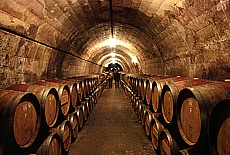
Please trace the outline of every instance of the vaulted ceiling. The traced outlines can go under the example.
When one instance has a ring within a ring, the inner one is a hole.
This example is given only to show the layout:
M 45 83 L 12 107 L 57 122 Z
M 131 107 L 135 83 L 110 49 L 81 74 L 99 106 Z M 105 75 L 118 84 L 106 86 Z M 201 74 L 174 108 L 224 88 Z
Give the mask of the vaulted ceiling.
M 60 3 L 61 2 L 56 1 L 56 9 L 53 7 L 54 13 L 58 10 L 62 11 L 66 16 L 65 20 L 67 20 L 69 24 L 64 27 L 72 31 L 68 34 L 70 45 L 69 50 L 77 53 L 85 59 L 88 59 L 100 64 L 105 65 L 111 62 L 113 58 L 112 59 L 111 53 L 115 53 L 121 55 L 114 60 L 123 66 L 136 58 L 137 62 L 152 58 L 161 58 L 162 54 L 158 47 L 157 36 L 162 30 L 160 23 L 163 18 L 164 10 L 170 8 L 178 3 L 178 0 L 171 1 L 163 0 L 156 1 L 148 0 L 112 0 L 112 10 L 110 10 L 110 5 L 109 0 L 84 0 L 74 1 L 76 0 L 68 1 Z M 112 36 L 114 40 L 111 40 Z M 111 47 L 112 44 L 115 47 Z

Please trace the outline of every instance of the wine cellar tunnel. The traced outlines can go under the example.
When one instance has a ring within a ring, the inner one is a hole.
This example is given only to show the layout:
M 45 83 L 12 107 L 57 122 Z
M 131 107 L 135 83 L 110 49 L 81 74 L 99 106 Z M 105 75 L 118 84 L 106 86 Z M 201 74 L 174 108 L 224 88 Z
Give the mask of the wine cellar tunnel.
M 200 97 L 207 100 L 210 96 L 209 106 L 205 105 L 206 101 L 202 102 L 209 111 L 203 115 L 196 114 L 190 116 L 202 121 L 197 131 L 201 130 L 200 135 L 205 135 L 204 127 L 215 126 L 215 118 L 221 120 L 226 128 L 230 128 L 229 113 L 229 97 L 230 88 L 228 83 L 230 76 L 230 0 L 0 0 L 0 103 L 0 128 L 0 154 L 17 154 L 8 149 L 13 145 L 22 154 L 36 154 L 35 150 L 45 139 L 37 142 L 37 137 L 28 138 L 28 130 L 24 128 L 24 138 L 20 139 L 21 132 L 9 138 L 7 134 L 16 131 L 15 127 L 21 128 L 20 123 L 27 125 L 27 114 L 30 121 L 39 123 L 38 115 L 45 115 L 37 109 L 42 109 L 40 92 L 51 93 L 52 97 L 48 95 L 50 100 L 56 99 L 56 109 L 60 109 L 59 114 L 50 113 L 49 117 L 57 120 L 56 126 L 66 122 L 68 115 L 87 102 L 94 104 L 96 109 L 96 102 L 103 103 L 103 99 L 110 102 L 106 97 L 116 92 L 124 105 L 132 104 L 136 115 L 138 107 L 152 112 L 152 116 L 162 112 L 164 116 L 159 116 L 164 128 L 168 129 L 174 139 L 177 135 L 185 136 L 191 134 L 189 138 L 181 140 L 186 144 L 171 146 L 163 152 L 167 154 L 176 154 L 178 150 L 188 149 L 192 155 L 195 151 L 205 149 L 209 150 L 206 154 L 230 155 L 230 131 L 225 131 L 219 123 L 214 129 L 207 132 L 211 136 L 207 136 L 209 140 L 218 137 L 217 143 L 221 141 L 214 149 L 209 144 L 203 148 L 198 143 L 205 142 L 197 135 L 191 136 L 194 131 L 187 131 L 181 135 L 181 130 L 178 126 L 188 125 L 181 123 L 168 123 L 172 120 L 182 116 L 185 112 L 170 118 L 171 111 L 163 112 L 154 105 L 155 100 L 163 105 L 164 99 L 152 95 L 148 102 L 147 90 L 154 90 L 158 79 L 162 86 L 159 94 L 167 96 L 167 102 L 176 100 L 177 106 L 181 105 L 180 111 L 184 110 L 191 113 L 191 105 L 196 105 L 200 102 L 194 100 L 195 97 L 198 101 L 197 92 L 199 88 L 199 93 L 214 90 L 204 97 Z M 112 89 L 108 88 L 107 74 L 111 69 L 120 71 L 121 78 L 119 89 L 115 89 L 115 82 Z M 53 124 L 43 127 L 44 121 L 40 120 L 41 125 L 31 124 L 31 130 L 37 131 L 38 136 L 41 132 L 50 128 L 48 133 L 54 133 L 58 128 Z M 72 92 L 71 84 L 76 86 L 76 95 L 81 99 L 76 99 L 65 97 Z M 15 108 L 15 113 L 11 113 L 13 108 L 10 103 L 17 102 L 21 98 L 18 108 L 23 109 L 21 114 Z M 178 87 L 178 92 L 171 96 L 166 91 Z M 76 102 L 68 110 L 64 107 L 67 102 Z M 12 125 L 8 122 L 13 115 L 18 122 Z M 181 82 L 190 79 L 189 85 L 196 86 L 191 88 Z M 120 152 L 120 154 L 139 154 L 139 152 L 129 152 Z M 177 132 L 172 132 L 170 128 L 177 125 Z M 25 120 L 16 119 L 16 115 L 21 117 L 25 115 Z M 214 117 L 220 112 L 224 113 L 222 117 Z M 119 154 L 119 152 L 107 152 L 103 154 Z M 32 106 L 34 108 L 33 112 L 26 111 Z M 221 134 L 225 135 L 225 140 L 220 140 Z M 63 87 L 63 92 L 60 92 L 63 83 L 67 83 Z M 144 155 L 152 147 L 145 149 Z M 155 150 L 157 154 L 162 154 L 160 150 Z M 213 92 L 218 90 L 222 88 L 218 93 Z M 58 139 L 56 134 L 51 135 Z M 149 133 L 145 138 L 151 137 Z M 10 144 L 13 139 L 15 144 Z M 143 97 L 143 89 L 146 93 Z M 214 98 L 211 94 L 217 94 Z M 221 129 L 221 133 L 215 133 Z M 110 100 L 115 102 L 116 98 Z M 223 105 L 225 111 L 219 104 Z M 15 146 L 20 144 L 24 146 Z M 220 92 L 224 92 L 222 96 Z

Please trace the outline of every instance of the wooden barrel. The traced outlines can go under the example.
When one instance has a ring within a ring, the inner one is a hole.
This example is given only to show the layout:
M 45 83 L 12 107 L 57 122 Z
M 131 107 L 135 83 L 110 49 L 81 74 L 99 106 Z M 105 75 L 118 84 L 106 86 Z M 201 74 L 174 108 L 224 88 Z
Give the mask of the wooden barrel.
M 69 83 L 71 82 L 67 83 L 70 89 L 70 97 L 72 102 L 71 103 L 73 104 L 71 104 L 74 109 L 76 107 L 79 100 L 78 97 L 79 97 L 78 95 L 77 84 L 75 82 Z
M 71 132 L 71 126 L 69 121 L 65 120 L 59 125 L 59 126 L 55 128 L 51 128 L 50 131 L 51 132 L 55 132 L 59 135 L 61 142 L 62 148 L 62 152 L 65 153 L 69 151 L 70 149 L 72 139 L 70 138 L 72 137 Z
M 140 85 L 141 89 L 141 97 L 145 104 L 146 100 L 146 89 L 149 81 L 148 78 L 144 77 L 142 78 L 141 79 Z
M 70 92 L 74 92 L 74 93 L 77 92 L 77 96 L 75 98 L 76 101 L 77 99 L 76 104 L 77 106 L 80 105 L 81 100 L 82 102 L 83 96 L 82 81 L 81 79 L 75 78 L 64 78 L 59 80 L 69 81 L 67 82 L 75 84 L 73 85 L 72 85 L 74 89 L 71 91 L 71 87 L 70 90 Z M 73 95 L 73 99 L 74 97 L 76 95 Z M 74 90 L 76 87 L 76 91 Z M 73 103 L 75 103 L 74 100 Z
M 159 117 L 159 116 L 163 114 L 159 113 L 153 113 L 152 111 L 148 110 L 147 109 L 147 113 L 145 117 L 145 126 L 144 124 L 146 134 L 147 136 L 151 136 L 151 132 L 150 134 L 151 131 L 151 128 L 152 120 Z
M 177 122 L 179 130 L 180 133 L 183 139 L 190 147 L 195 146 L 201 146 L 206 147 L 205 144 L 208 144 L 208 123 L 211 112 L 216 104 L 222 100 L 223 100 L 230 97 L 230 83 L 226 82 L 217 82 L 215 83 L 211 83 L 203 85 L 199 85 L 195 87 L 191 87 L 183 89 L 179 94 L 177 102 Z
M 135 107 L 136 114 L 139 120 L 141 119 L 141 112 L 145 105 L 144 106 L 143 100 L 138 100 L 136 103 L 136 109 Z
M 39 101 L 41 109 L 41 124 L 49 127 L 53 127 L 56 123 L 58 118 L 59 110 L 59 99 L 57 90 L 55 88 L 51 88 L 43 86 L 30 84 L 13 84 L 15 85 L 11 85 L 4 89 L 13 90 L 26 92 L 30 92 L 34 94 L 35 94 Z
M 133 88 L 133 76 L 130 75 L 129 77 L 130 79 L 130 87 Z
M 98 85 L 99 79 L 99 75 L 96 75 L 93 79 L 93 84 L 92 91 L 96 89 L 99 84 Z
M 26 92 L 22 92 L 10 90 L 0 90 L 0 118 L 4 123 L 2 127 L 0 128 L 4 128 L 5 134 L 5 144 L 6 152 L 11 153 L 11 151 L 16 151 L 19 149 L 23 148 L 28 148 L 32 145 L 36 138 L 38 134 L 40 127 L 41 118 L 40 113 L 40 106 L 39 102 L 37 98 L 34 94 Z
M 85 99 L 86 103 L 87 101 L 87 106 L 88 114 L 91 114 L 92 109 L 93 111 L 93 107 L 92 96 L 90 95 L 86 98 Z
M 89 87 L 88 78 L 85 78 L 82 82 L 83 96 L 83 98 L 87 97 L 89 93 Z
M 96 95 L 95 99 L 97 102 L 102 92 L 102 85 L 99 85 L 96 89 L 95 91 Z
M 95 106 L 96 102 L 96 94 L 94 94 L 94 90 L 92 94 L 92 95 L 89 96 L 92 107 L 91 108 L 91 112 Z
M 134 91 L 134 85 L 135 81 L 134 83 L 135 78 L 132 76 L 130 76 L 130 82 L 132 91 Z
M 145 116 L 148 114 L 149 106 L 144 105 L 141 110 L 141 117 L 140 122 L 141 120 L 141 124 L 144 128 L 145 124 Z
M 166 129 L 164 129 L 161 133 L 159 139 L 159 151 L 161 155 L 175 155 L 178 151 L 179 149 L 176 142 L 172 136 L 171 136 L 170 132 Z
M 140 101 L 140 97 L 138 96 L 135 95 L 137 94 L 131 94 L 133 95 L 132 98 L 132 106 L 134 109 L 135 111 L 136 104 L 139 99 Z
M 38 155 L 61 155 L 62 153 L 61 147 L 61 143 L 59 135 L 55 132 L 54 132 L 50 133 L 50 134 L 39 148 L 36 153 Z
M 133 92 L 138 96 L 140 95 L 140 89 L 139 84 L 140 80 L 139 77 L 135 76 L 133 76 L 132 79 L 132 83 L 131 87 Z
M 89 96 L 92 107 L 91 111 L 92 111 L 94 107 L 97 102 L 96 98 L 97 94 L 95 90 L 98 88 L 95 88 L 95 89 L 90 96 Z
M 100 85 L 95 88 L 93 96 L 94 96 L 94 103 L 95 105 L 98 101 L 99 97 L 99 89 Z
M 78 93 L 77 86 L 76 82 L 71 80 L 66 79 L 62 79 L 54 78 L 56 79 L 51 79 L 45 80 L 49 82 L 53 82 L 61 84 L 68 85 L 70 92 L 70 107 L 73 109 L 76 107 L 78 99 Z
M 71 104 L 70 99 L 70 91 L 68 85 L 64 84 L 62 84 L 54 82 L 47 82 L 43 80 L 35 82 L 32 84 L 45 86 L 49 87 L 54 88 L 57 90 L 59 98 L 60 104 L 61 114 L 65 116 L 66 115 L 68 114 L 70 107 Z
M 96 82 L 97 80 L 97 76 L 96 75 L 92 75 L 91 77 L 90 88 L 90 94 L 94 91 Z
M 79 129 L 81 129 L 83 126 L 84 120 L 83 111 L 81 106 L 77 106 L 75 109 L 75 110 L 77 117 L 79 125 Z
M 71 127 L 71 130 L 72 140 L 75 140 L 76 139 L 80 128 L 79 127 L 79 123 L 77 113 L 75 110 L 74 112 L 73 112 L 69 114 L 68 115 L 67 119 L 70 123 Z
M 200 85 L 203 84 L 211 83 L 211 81 L 210 80 L 200 79 L 187 79 L 183 80 L 184 79 L 168 83 L 163 86 L 161 97 L 161 104 L 162 112 L 164 120 L 167 124 L 173 124 L 170 122 L 176 122 L 176 104 L 179 93 L 183 88 Z
M 88 104 L 87 106 L 88 102 L 84 101 L 83 102 L 82 100 L 81 105 L 83 112 L 83 117 L 85 121 L 88 119 Z
M 155 150 L 159 151 L 159 138 L 161 133 L 164 129 L 164 126 L 159 122 L 157 118 L 153 118 L 151 122 L 150 130 L 150 134 L 153 147 Z
M 135 113 L 136 115 L 138 110 L 138 105 L 141 104 L 142 100 L 138 99 L 136 99 L 133 106 L 133 109 Z M 138 96 L 138 98 L 139 98 L 139 97 Z
M 170 78 L 172 77 L 170 76 L 160 76 L 156 75 L 156 76 L 149 77 L 147 78 L 148 82 L 146 84 L 146 96 L 145 94 L 146 103 L 147 105 L 151 105 L 152 103 L 152 99 L 153 95 L 152 97 L 153 89 L 153 82 L 158 79 L 163 78 L 167 78 L 165 77 Z
M 79 106 L 81 101 L 83 100 L 83 94 L 82 81 L 80 80 L 76 80 L 77 87 L 78 97 L 77 106 Z
M 89 83 L 88 81 L 89 85 L 89 89 L 88 93 L 91 94 L 94 88 L 95 81 L 95 77 L 93 76 L 89 78 Z
M 165 77 L 160 77 L 160 79 L 154 81 L 152 85 L 152 102 L 151 100 L 152 107 L 154 112 L 161 112 L 161 95 L 163 87 L 166 83 L 174 82 L 184 80 L 188 78 L 182 77 L 177 77 L 163 76 Z
M 211 153 L 213 155 L 229 155 L 230 151 L 230 100 L 229 98 L 219 102 L 214 108 L 211 114 L 209 124 L 209 133 L 208 131 L 209 137 L 209 141 Z
M 138 97 L 139 95 L 140 99 L 142 99 L 141 92 L 141 77 L 136 77 L 136 81 L 135 88 L 136 86 L 135 90 L 137 91 L 135 91 L 137 95 Z

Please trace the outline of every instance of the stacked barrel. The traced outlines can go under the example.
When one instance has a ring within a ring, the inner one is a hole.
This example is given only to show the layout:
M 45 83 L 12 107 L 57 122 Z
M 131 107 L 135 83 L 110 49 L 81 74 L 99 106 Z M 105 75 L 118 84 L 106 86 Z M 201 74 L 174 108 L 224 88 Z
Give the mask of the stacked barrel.
M 67 154 L 71 145 L 76 139 L 78 134 L 94 107 L 104 88 L 106 80 L 104 76 L 98 75 L 89 75 L 85 76 L 78 76 L 60 79 L 52 79 L 44 80 L 23 84 L 14 84 L 0 90 L 0 155 L 16 155 L 21 154 L 26 155 L 30 154 L 45 155 L 56 155 Z
M 164 155 L 184 154 L 197 155 L 209 154 L 216 155 L 229 155 L 230 149 L 230 82 L 222 81 L 214 81 L 195 78 L 191 79 L 184 77 L 162 76 L 154 75 L 126 74 L 122 76 L 121 81 L 125 92 L 131 100 L 131 104 L 147 135 L 152 142 L 153 148 L 156 150 L 157 154 Z

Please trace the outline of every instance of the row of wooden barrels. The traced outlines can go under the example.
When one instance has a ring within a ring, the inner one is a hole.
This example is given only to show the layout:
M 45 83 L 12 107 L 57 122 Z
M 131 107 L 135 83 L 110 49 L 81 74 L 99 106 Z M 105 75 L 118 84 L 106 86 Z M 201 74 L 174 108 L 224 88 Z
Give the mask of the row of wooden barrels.
M 230 82 L 224 81 L 215 81 L 195 78 L 191 79 L 184 77 L 160 76 L 148 75 L 122 74 L 122 81 L 125 93 L 131 98 L 134 110 L 141 121 L 148 135 L 152 141 L 154 147 L 159 154 L 196 154 L 229 155 L 230 151 Z
M 86 76 L 82 76 L 60 79 L 43 80 L 30 83 L 20 84 L 14 84 L 6 87 L 0 90 L 0 155 L 19 155 L 17 154 L 25 155 L 29 154 L 46 155 L 59 155 L 68 153 L 72 142 L 76 139 L 79 131 L 93 109 L 105 86 L 106 77 L 103 75 L 90 75 Z

